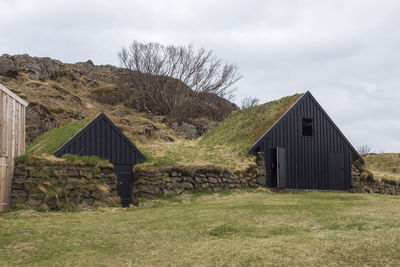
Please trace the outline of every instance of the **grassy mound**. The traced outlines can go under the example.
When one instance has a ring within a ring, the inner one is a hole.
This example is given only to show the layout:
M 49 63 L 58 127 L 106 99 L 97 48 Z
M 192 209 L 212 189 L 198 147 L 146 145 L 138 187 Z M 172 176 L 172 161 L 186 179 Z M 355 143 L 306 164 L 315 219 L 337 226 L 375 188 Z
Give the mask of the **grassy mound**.
M 33 143 L 28 146 L 26 150 L 26 154 L 31 155 L 43 155 L 52 154 L 78 132 L 90 122 L 94 118 L 87 118 L 80 121 L 76 121 L 60 127 L 58 128 L 54 128 L 45 133 L 37 138 Z
M 294 94 L 296 95 L 289 96 L 257 106 L 246 109 L 233 112 L 228 118 L 220 123 L 208 133 L 203 136 L 198 145 L 218 146 L 222 145 L 237 148 L 241 153 L 246 154 L 253 144 L 268 130 L 272 127 L 272 125 L 304 94 Z
M 198 140 L 179 140 L 175 142 L 139 142 L 134 142 L 145 156 L 148 160 L 142 165 L 147 166 L 166 166 L 185 165 L 198 166 L 211 165 L 225 167 L 234 170 L 247 168 L 253 161 L 252 156 L 247 153 L 248 149 L 299 99 L 303 94 L 296 94 L 243 110 L 233 112 L 228 118 L 220 123 L 213 129 Z M 27 155 L 47 155 L 52 154 L 75 134 L 91 121 L 91 119 L 80 120 L 58 128 L 52 129 L 36 139 L 27 149 Z
M 367 154 L 363 155 L 365 162 L 366 167 L 372 170 L 376 171 L 399 174 L 399 160 L 400 162 L 399 154 L 395 153 L 382 153 L 378 154 L 372 153 L 371 154 Z
M 367 169 L 371 171 L 376 179 L 384 179 L 395 180 L 400 181 L 399 167 L 400 161 L 399 154 L 395 153 L 380 153 L 378 154 L 374 153 L 362 155 L 362 156 L 365 161 L 365 165 Z
M 26 148 L 26 153 L 23 155 L 17 158 L 17 162 L 21 163 L 26 162 L 30 162 L 30 164 L 36 165 L 41 160 L 58 161 L 58 159 L 53 155 L 56 151 L 59 148 L 89 123 L 94 119 L 92 118 L 87 118 L 82 120 L 73 122 L 65 125 L 58 128 L 53 128 L 37 138 L 35 141 Z M 81 156 L 66 154 L 62 158 L 70 162 L 90 164 L 107 163 L 107 160 L 103 160 L 96 156 Z
M 232 169 L 242 169 L 247 167 L 253 163 L 252 156 L 247 153 L 249 149 L 303 94 L 296 94 L 243 110 L 233 112 L 227 119 L 221 122 L 215 127 L 198 140 L 190 141 L 184 140 L 171 143 L 165 143 L 161 145 L 159 143 L 147 144 L 137 144 L 145 155 L 148 161 L 143 165 L 163 166 L 168 165 L 211 165 L 225 167 Z

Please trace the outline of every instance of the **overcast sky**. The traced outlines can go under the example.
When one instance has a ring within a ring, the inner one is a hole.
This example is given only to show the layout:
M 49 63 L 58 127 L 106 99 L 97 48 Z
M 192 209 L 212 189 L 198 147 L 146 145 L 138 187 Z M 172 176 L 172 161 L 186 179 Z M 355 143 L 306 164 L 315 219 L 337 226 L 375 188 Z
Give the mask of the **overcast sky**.
M 122 46 L 128 46 L 133 39 L 145 42 L 153 41 L 168 44 L 185 45 L 191 43 L 197 48 L 212 49 L 216 56 L 238 66 L 243 77 L 238 85 L 237 104 L 246 96 L 256 96 L 263 102 L 300 92 L 310 90 L 354 146 L 369 144 L 374 151 L 400 152 L 400 1 L 394 0 L 371 1 L 367 0 L 289 0 L 258 1 L 210 0 L 195 1 L 137 0 L 97 0 L 93 1 L 75 0 L 0 0 L 0 54 L 28 54 L 33 56 L 48 57 L 71 63 L 90 59 L 96 64 L 108 64 L 119 65 L 117 54 Z

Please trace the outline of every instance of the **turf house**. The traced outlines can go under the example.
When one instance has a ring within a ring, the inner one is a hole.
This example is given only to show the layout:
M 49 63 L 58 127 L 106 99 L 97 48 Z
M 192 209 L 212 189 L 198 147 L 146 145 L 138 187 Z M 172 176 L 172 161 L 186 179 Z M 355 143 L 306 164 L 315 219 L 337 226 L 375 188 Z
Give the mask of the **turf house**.
M 131 191 L 132 167 L 137 164 L 145 161 L 145 157 L 107 116 L 103 113 L 101 113 L 63 145 L 54 153 L 57 157 L 61 157 L 66 154 L 72 154 L 80 156 L 98 156 L 99 158 L 107 160 L 114 165 L 115 174 L 117 175 L 118 181 L 117 190 L 120 197 L 122 206 L 128 206 L 131 201 Z
M 365 162 L 309 91 L 304 94 L 293 96 L 281 106 L 275 117 L 267 122 L 265 132 L 254 144 L 250 149 L 248 153 L 263 152 L 266 166 L 267 177 L 265 186 L 272 187 L 302 189 L 318 189 L 345 190 L 350 188 L 352 163 L 356 159 Z

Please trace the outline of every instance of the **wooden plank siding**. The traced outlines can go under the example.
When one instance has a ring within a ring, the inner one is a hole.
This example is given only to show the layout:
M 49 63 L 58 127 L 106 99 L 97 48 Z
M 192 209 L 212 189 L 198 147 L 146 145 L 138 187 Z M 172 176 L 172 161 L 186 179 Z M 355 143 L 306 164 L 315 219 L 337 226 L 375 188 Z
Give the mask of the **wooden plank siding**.
M 25 153 L 25 116 L 28 103 L 0 84 L 0 165 L 0 212 L 7 212 L 10 207 L 9 199 L 14 172 L 15 158 Z
M 324 189 L 345 190 L 350 188 L 351 184 L 351 171 L 353 159 L 359 159 L 363 161 L 361 157 L 349 142 L 311 94 L 308 91 L 304 96 L 299 99 L 278 121 L 274 126 L 269 129 L 249 151 L 251 153 L 260 151 L 264 153 L 265 162 L 267 174 L 266 186 L 273 187 L 277 187 L 276 176 L 276 148 L 282 148 L 286 150 L 287 182 L 287 188 L 300 189 Z M 334 166 L 330 163 L 330 156 L 339 154 L 343 160 L 343 173 L 344 179 L 338 186 L 339 180 L 330 179 L 332 172 Z M 302 119 L 311 119 L 313 123 L 311 136 L 303 136 L 302 131 Z
M 109 160 L 113 164 L 123 164 L 134 165 L 144 161 L 145 157 L 113 123 L 105 114 L 101 113 L 80 131 L 76 134 L 55 152 L 56 157 L 61 157 L 66 154 L 74 154 L 80 156 L 97 156 L 103 159 Z

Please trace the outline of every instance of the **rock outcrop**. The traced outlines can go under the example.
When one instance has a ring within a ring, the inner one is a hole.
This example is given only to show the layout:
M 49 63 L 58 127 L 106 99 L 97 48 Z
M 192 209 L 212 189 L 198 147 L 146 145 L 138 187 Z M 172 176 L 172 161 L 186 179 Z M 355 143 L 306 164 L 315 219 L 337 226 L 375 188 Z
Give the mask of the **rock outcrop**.
M 18 74 L 18 67 L 11 56 L 8 55 L 4 55 L 0 57 L 0 76 L 15 78 Z
M 140 141 L 157 138 L 164 141 L 172 142 L 178 139 L 194 139 L 199 137 L 215 125 L 215 123 L 227 117 L 234 110 L 238 110 L 237 106 L 222 98 L 212 94 L 206 95 L 193 101 L 183 102 L 178 106 L 179 114 L 171 114 L 167 115 L 158 113 L 155 106 L 153 111 L 149 104 L 145 110 L 140 108 L 143 102 L 139 98 L 140 90 L 127 81 L 127 70 L 110 65 L 94 65 L 92 61 L 80 62 L 73 64 L 68 64 L 46 57 L 32 57 L 26 54 L 22 55 L 9 55 L 5 54 L 0 57 L 0 82 L 31 104 L 27 117 L 27 143 L 31 142 L 39 135 L 51 128 L 87 117 L 93 117 L 101 112 L 109 112 L 119 117 L 116 123 L 121 122 L 118 126 L 131 133 Z M 141 118 L 134 120 L 132 114 L 140 114 L 147 117 L 145 121 Z M 188 87 L 182 84 L 182 88 L 190 92 L 192 90 Z M 122 110 L 126 115 L 117 114 L 116 110 Z M 152 129 L 149 124 L 157 125 Z M 163 123 L 165 127 L 160 127 L 159 123 Z M 160 116 L 168 119 L 160 120 Z M 158 135 L 154 133 L 164 131 Z
M 80 62 L 73 64 L 65 64 L 58 60 L 55 60 L 48 57 L 32 57 L 26 54 L 10 56 L 10 55 L 5 54 L 0 57 L 0 76 L 16 77 L 20 73 L 27 74 L 30 79 L 39 81 L 54 80 L 58 78 L 66 78 L 70 80 L 76 80 L 85 75 L 90 79 L 95 80 L 116 75 L 121 69 L 111 65 L 95 66 L 91 60 L 84 62 Z M 107 79 L 110 81 L 114 79 Z
M 40 104 L 36 103 L 29 103 L 26 112 L 26 143 L 30 143 L 36 138 L 45 132 L 52 128 L 60 126 L 55 118 L 46 107 Z

